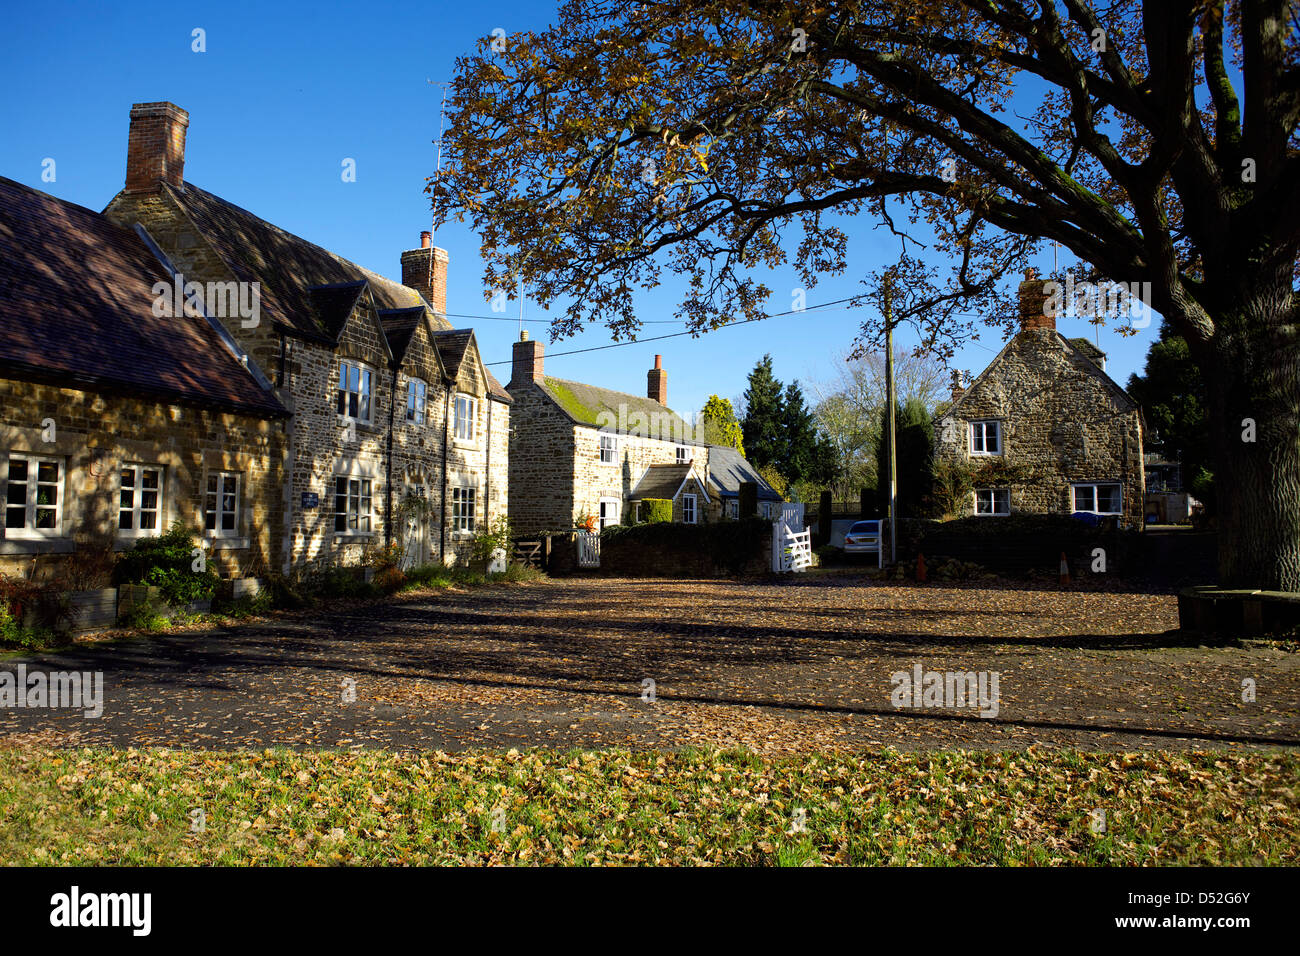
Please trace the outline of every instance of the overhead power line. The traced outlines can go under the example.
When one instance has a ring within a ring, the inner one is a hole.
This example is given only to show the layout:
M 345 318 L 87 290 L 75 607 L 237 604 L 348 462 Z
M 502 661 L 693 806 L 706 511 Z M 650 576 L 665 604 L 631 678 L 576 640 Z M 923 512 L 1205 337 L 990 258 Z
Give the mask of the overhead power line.
M 682 336 L 707 334 L 707 332 L 743 325 L 772 318 L 815 312 L 820 314 L 825 311 L 842 311 L 846 310 L 833 310 L 829 307 L 852 301 L 856 296 L 799 309 L 794 309 L 783 312 L 769 314 L 726 324 L 699 333 L 683 331 L 634 340 L 547 354 L 548 359 L 562 356 L 579 354 L 622 347 L 633 346 Z M 511 364 L 512 360 L 503 360 L 484 364 L 491 366 Z

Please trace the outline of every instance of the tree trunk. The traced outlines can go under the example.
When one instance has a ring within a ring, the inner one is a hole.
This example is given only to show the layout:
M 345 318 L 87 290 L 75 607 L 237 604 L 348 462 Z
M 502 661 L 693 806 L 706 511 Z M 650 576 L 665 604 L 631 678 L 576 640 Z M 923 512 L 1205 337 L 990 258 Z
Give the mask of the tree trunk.
M 1208 388 L 1208 420 L 1216 463 L 1215 484 L 1218 507 L 1219 584 L 1224 587 L 1300 591 L 1300 339 L 1290 317 L 1289 275 L 1284 287 L 1271 294 L 1253 295 L 1230 314 L 1215 316 L 1216 331 L 1202 362 Z

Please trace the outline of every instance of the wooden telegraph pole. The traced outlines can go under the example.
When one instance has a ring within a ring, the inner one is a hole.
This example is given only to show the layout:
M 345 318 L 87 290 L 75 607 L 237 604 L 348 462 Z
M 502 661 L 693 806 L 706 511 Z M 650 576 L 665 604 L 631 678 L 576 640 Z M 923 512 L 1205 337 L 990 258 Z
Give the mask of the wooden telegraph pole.
M 888 509 L 891 564 L 897 561 L 896 533 L 897 482 L 896 477 L 896 402 L 893 358 L 892 275 L 886 274 L 883 279 L 882 311 L 885 325 L 887 429 L 888 452 L 887 456 L 888 470 Z

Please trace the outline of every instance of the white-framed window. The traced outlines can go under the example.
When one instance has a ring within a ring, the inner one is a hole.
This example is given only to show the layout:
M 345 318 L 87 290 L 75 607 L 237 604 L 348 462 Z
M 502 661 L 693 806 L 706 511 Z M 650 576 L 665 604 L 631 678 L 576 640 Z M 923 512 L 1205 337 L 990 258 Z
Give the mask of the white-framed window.
M 58 537 L 62 530 L 62 516 L 64 465 L 62 460 L 15 454 L 9 454 L 5 490 L 5 534 L 10 537 Z
M 1122 513 L 1122 492 L 1120 483 L 1089 483 L 1072 485 L 1073 512 L 1088 512 L 1103 515 L 1118 515 Z
M 600 459 L 601 463 L 615 463 L 617 460 L 617 451 L 618 443 L 616 435 L 600 434 Z
M 161 466 L 144 464 L 125 464 L 120 471 L 119 490 L 119 509 L 118 529 L 122 533 L 147 535 L 161 533 L 161 522 L 163 502 L 163 470 Z
M 727 499 L 724 506 L 725 510 L 724 512 L 727 517 L 733 519 L 738 519 L 739 515 L 739 506 L 738 499 Z
M 454 435 L 458 441 L 474 442 L 476 432 L 475 428 L 476 424 L 477 402 L 472 396 L 461 393 L 456 396 L 455 402 Z
M 340 475 L 335 477 L 334 510 L 335 518 L 334 529 L 336 533 L 366 534 L 372 531 L 372 480 L 368 478 Z
M 683 522 L 692 524 L 697 522 L 697 503 L 695 495 L 687 494 L 682 495 L 682 510 Z
M 621 514 L 621 502 L 619 498 L 604 497 L 599 500 L 598 508 L 599 522 L 599 529 L 603 530 L 607 526 L 619 524 Z
M 476 489 L 472 487 L 452 487 L 452 512 L 451 527 L 453 532 L 473 533 L 475 529 L 476 511 Z
M 974 490 L 975 514 L 983 516 L 992 515 L 1010 515 L 1009 488 L 983 488 Z
M 760 504 L 761 514 L 764 519 L 772 519 L 772 510 L 773 506 L 771 502 L 765 501 Z
M 689 446 L 683 445 L 676 445 L 676 464 L 686 464 L 692 462 L 692 450 Z
M 406 416 L 406 421 L 418 425 L 423 425 L 426 420 L 427 396 L 427 385 L 422 379 L 413 378 L 408 381 Z
M 223 472 L 209 472 L 207 476 L 204 503 L 204 525 L 206 533 L 213 536 L 235 536 L 238 532 L 238 515 L 240 475 Z
M 997 420 L 984 420 L 970 422 L 970 454 L 975 455 L 1002 455 L 1001 426 Z
M 337 415 L 359 422 L 370 423 L 372 416 L 373 394 L 373 378 L 371 370 L 360 364 L 344 360 L 340 363 L 337 390 Z

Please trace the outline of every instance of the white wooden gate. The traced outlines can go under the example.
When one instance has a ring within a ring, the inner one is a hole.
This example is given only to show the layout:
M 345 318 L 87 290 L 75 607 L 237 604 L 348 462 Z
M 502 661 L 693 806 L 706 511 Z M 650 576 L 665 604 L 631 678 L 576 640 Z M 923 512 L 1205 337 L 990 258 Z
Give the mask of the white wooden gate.
M 805 527 L 805 503 L 798 503 L 782 502 L 780 506 L 779 520 L 792 530 L 799 531 Z
M 796 532 L 782 521 L 775 521 L 773 525 L 772 556 L 772 570 L 777 573 L 802 572 L 812 565 L 811 531 L 807 530 Z
M 598 568 L 600 564 L 600 541 L 598 532 L 584 532 L 577 532 L 578 564 L 580 568 Z

